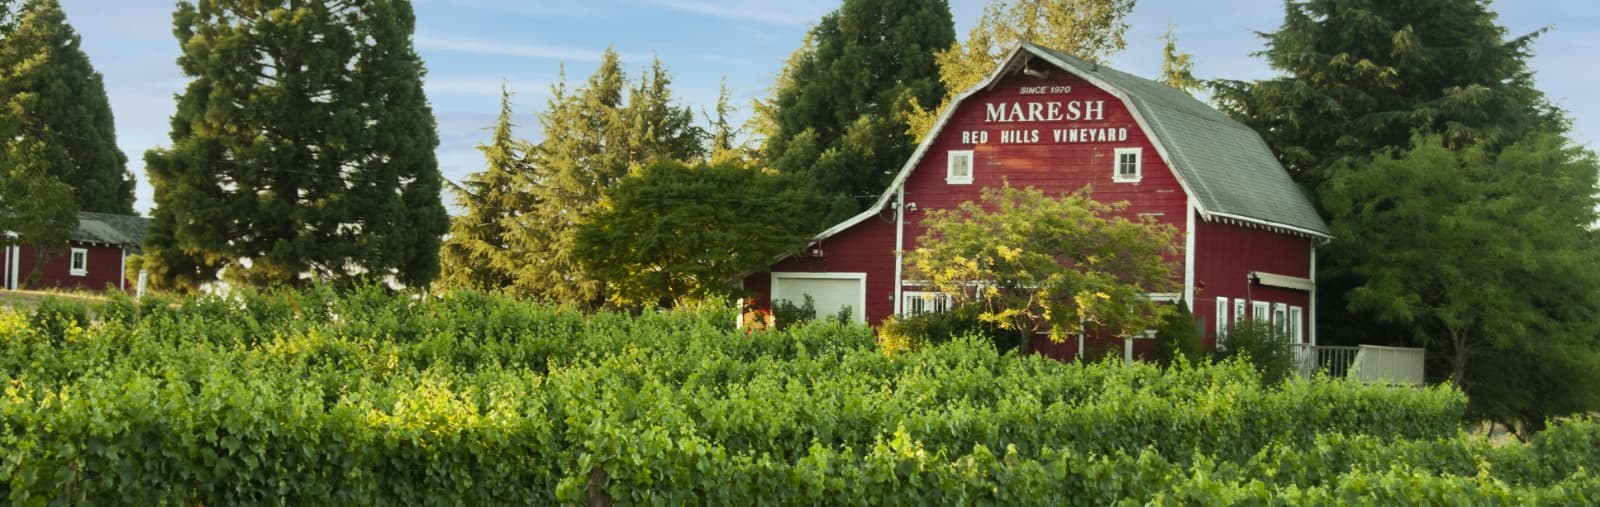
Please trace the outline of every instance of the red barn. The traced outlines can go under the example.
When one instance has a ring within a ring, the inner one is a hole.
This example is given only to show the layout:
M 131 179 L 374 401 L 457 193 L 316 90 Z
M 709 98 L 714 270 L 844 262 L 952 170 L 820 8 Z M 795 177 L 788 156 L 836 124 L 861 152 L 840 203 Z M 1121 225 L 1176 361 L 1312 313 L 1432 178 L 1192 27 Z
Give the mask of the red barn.
M 1182 293 L 1151 295 L 1161 299 L 1188 301 L 1209 343 L 1229 322 L 1252 317 L 1281 322 L 1297 343 L 1314 343 L 1315 245 L 1330 238 L 1330 230 L 1257 133 L 1180 90 L 1024 42 L 989 78 L 958 96 L 875 204 L 864 212 L 817 235 L 805 253 L 782 259 L 766 271 L 742 279 L 758 305 L 813 296 L 820 314 L 848 306 L 857 321 L 877 324 L 892 315 L 910 315 L 943 308 L 939 296 L 925 293 L 903 278 L 902 253 L 917 249 L 925 212 L 979 200 L 981 189 L 1008 182 L 1015 187 L 1034 187 L 1054 196 L 1092 185 L 1094 198 L 1105 202 L 1128 201 L 1127 216 L 1150 216 L 1179 230 L 1182 274 Z M 1035 347 L 1062 358 L 1075 354 L 1078 344 L 1049 345 L 1040 337 Z
M 141 217 L 81 211 L 78 215 L 78 226 L 69 237 L 68 244 L 64 250 L 47 255 L 41 263 L 37 250 L 33 245 L 23 244 L 0 249 L 0 288 L 12 290 L 25 289 L 65 289 L 99 291 L 110 289 L 129 290 L 134 287 L 125 276 L 126 257 L 141 252 L 140 246 L 146 229 L 147 219 Z M 29 279 L 35 268 L 39 267 L 38 278 L 29 284 Z

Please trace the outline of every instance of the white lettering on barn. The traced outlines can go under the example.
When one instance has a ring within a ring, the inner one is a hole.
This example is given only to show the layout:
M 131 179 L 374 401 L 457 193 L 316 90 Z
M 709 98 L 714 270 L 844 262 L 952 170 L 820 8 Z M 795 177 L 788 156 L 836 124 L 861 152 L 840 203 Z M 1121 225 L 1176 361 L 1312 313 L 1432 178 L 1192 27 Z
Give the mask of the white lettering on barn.
M 1009 102 L 998 102 L 985 104 L 985 123 L 1051 122 L 1062 121 L 1103 121 L 1105 117 L 1105 105 L 1103 100 L 1091 101 Z

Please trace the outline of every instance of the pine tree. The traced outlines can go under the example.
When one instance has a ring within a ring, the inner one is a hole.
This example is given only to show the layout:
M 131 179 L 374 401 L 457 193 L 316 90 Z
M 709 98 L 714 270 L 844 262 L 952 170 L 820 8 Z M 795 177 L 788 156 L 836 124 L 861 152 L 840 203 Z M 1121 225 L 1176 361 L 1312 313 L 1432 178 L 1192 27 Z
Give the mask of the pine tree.
M 914 151 L 916 140 L 906 133 L 906 115 L 912 101 L 932 102 L 945 94 L 932 53 L 954 43 L 954 31 L 947 2 L 940 0 L 846 0 L 839 9 L 825 16 L 809 33 L 803 45 L 790 59 L 769 101 L 756 110 L 766 117 L 764 155 L 769 164 L 810 184 L 819 193 L 835 200 L 826 216 L 816 217 L 819 225 L 855 214 L 886 188 L 890 177 Z
M 726 158 L 726 154 L 730 154 L 738 144 L 736 140 L 737 130 L 733 127 L 729 118 L 736 110 L 731 101 L 731 91 L 727 84 L 725 75 L 719 88 L 718 100 L 713 113 L 705 115 L 710 123 L 707 151 L 711 160 L 718 160 Z
M 514 284 L 511 272 L 520 261 L 508 254 L 507 230 L 532 203 L 528 202 L 530 166 L 527 156 L 529 148 L 526 143 L 513 137 L 511 95 L 502 84 L 501 110 L 489 144 L 477 146 L 486 158 L 486 170 L 468 175 L 463 185 L 452 185 L 451 189 L 465 213 L 452 218 L 449 235 L 441 244 L 441 274 L 438 282 L 441 286 L 486 290 L 508 288 Z
M 7 1 L 0 8 L 0 145 L 4 145 L 0 165 L 16 168 L 20 164 L 30 164 L 26 171 L 70 185 L 75 206 L 84 211 L 133 214 L 134 178 L 126 168 L 126 157 L 116 146 L 114 121 L 102 80 L 81 48 L 81 39 L 68 24 L 57 0 L 27 0 L 21 2 Z M 31 154 L 23 158 L 9 158 L 24 152 Z
M 1161 82 L 1175 88 L 1191 94 L 1202 87 L 1202 83 L 1193 75 L 1192 55 L 1178 52 L 1176 45 L 1176 38 L 1173 27 L 1169 26 L 1163 38 L 1164 42 Z
M 948 94 L 932 100 L 919 97 L 909 118 L 909 132 L 919 139 L 931 130 L 941 112 L 955 95 L 964 92 L 991 74 L 1010 48 L 1022 40 L 1068 53 L 1090 62 L 1097 62 L 1126 48 L 1124 36 L 1129 26 L 1123 20 L 1133 9 L 1135 0 L 992 0 L 964 42 L 942 49 L 937 55 L 940 80 Z M 940 104 L 937 108 L 923 109 L 930 104 Z
M 209 0 L 202 3 L 180 2 L 174 15 L 175 33 L 184 51 L 178 64 L 192 80 L 180 98 L 172 123 L 172 146 L 145 155 L 157 203 L 147 243 L 148 261 L 166 286 L 186 290 L 216 278 L 220 269 L 229 281 L 254 285 L 304 286 L 318 280 L 342 283 L 358 279 L 385 280 L 412 286 L 426 286 L 439 271 L 439 240 L 450 224 L 439 196 L 442 183 L 434 153 L 438 140 L 431 111 L 422 90 L 423 64 L 410 43 L 415 20 L 408 0 L 284 1 Z
M 527 212 L 517 216 L 505 234 L 511 255 L 519 259 L 510 293 L 590 307 L 602 305 L 609 295 L 606 283 L 585 270 L 581 259 L 575 252 L 579 228 L 604 208 L 604 201 L 618 181 L 655 160 L 693 160 L 703 157 L 704 132 L 694 125 L 689 108 L 675 105 L 670 91 L 671 77 L 659 59 L 630 87 L 615 50 L 607 49 L 598 68 L 581 88 L 568 91 L 564 78 L 553 87 L 546 111 L 539 116 L 544 138 L 532 151 L 533 167 L 530 178 Z
M 1527 63 L 1537 32 L 1509 39 L 1484 0 L 1297 0 L 1286 3 L 1285 21 L 1277 31 L 1265 34 L 1267 49 L 1257 54 L 1285 76 L 1256 82 L 1220 81 L 1215 91 L 1224 111 L 1260 132 L 1293 176 L 1305 187 L 1316 190 L 1330 175 L 1330 168 L 1384 148 L 1405 149 L 1416 132 L 1440 134 L 1452 149 L 1479 142 L 1502 146 L 1521 139 L 1533 131 L 1548 131 L 1562 121 L 1533 85 Z

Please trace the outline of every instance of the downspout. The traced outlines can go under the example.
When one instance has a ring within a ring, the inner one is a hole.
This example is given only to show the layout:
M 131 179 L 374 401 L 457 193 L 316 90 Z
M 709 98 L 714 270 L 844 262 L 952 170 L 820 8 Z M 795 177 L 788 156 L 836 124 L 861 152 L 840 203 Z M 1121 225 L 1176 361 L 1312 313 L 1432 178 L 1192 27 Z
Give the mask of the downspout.
M 1197 211 L 1192 197 L 1186 201 L 1185 261 L 1184 282 L 1184 291 L 1183 298 L 1191 310 L 1195 309 L 1196 302 L 1194 293 L 1195 285 L 1195 246 L 1197 241 L 1196 218 Z
M 896 190 L 896 217 L 895 221 L 896 225 L 895 266 L 893 284 L 893 316 L 898 317 L 902 315 L 903 310 L 902 306 L 904 241 L 904 227 L 905 197 L 904 184 Z
M 1307 327 L 1311 346 L 1315 347 L 1317 344 L 1316 322 L 1317 310 L 1316 255 L 1317 240 L 1314 238 L 1310 240 L 1310 278 L 1313 281 L 1308 305 L 1309 311 Z
M 121 249 L 120 267 L 117 275 L 119 282 L 119 291 L 126 293 L 126 269 L 127 249 L 124 245 Z

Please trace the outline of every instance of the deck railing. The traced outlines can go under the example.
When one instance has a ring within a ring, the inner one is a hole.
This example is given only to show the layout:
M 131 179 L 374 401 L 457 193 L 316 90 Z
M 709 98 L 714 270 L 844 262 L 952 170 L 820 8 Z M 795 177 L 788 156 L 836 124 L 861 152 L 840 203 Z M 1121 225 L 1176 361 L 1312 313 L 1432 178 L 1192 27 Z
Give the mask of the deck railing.
M 1424 376 L 1423 363 L 1423 349 L 1366 345 L 1358 346 L 1316 346 L 1308 344 L 1289 344 L 1295 359 L 1296 373 L 1304 378 L 1311 378 L 1321 372 L 1331 377 L 1349 377 L 1357 379 L 1364 383 L 1374 383 L 1408 385 L 1422 385 Z

